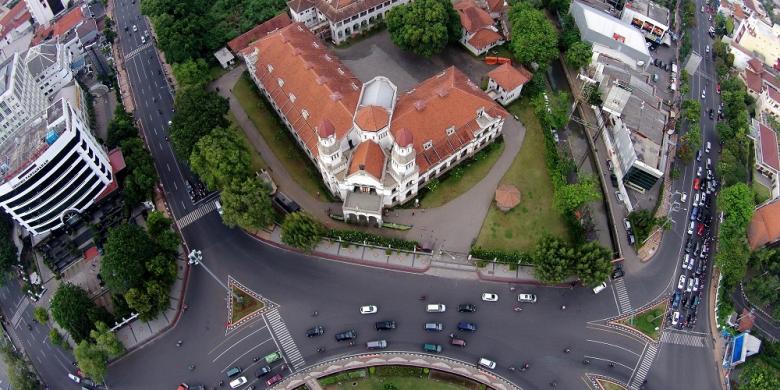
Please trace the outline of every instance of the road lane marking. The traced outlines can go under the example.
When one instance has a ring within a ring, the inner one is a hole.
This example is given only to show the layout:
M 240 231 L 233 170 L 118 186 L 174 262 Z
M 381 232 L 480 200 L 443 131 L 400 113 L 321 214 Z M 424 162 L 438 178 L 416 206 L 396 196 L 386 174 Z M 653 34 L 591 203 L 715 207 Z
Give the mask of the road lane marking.
M 181 229 L 185 227 L 199 219 L 209 213 L 216 209 L 216 202 L 208 202 L 197 208 L 191 212 L 180 218 L 176 222 L 177 226 Z
M 153 132 L 154 130 L 155 135 L 158 135 L 156 127 L 153 127 Z
M 619 309 L 621 314 L 629 312 L 633 309 L 632 308 L 623 277 L 616 279 L 613 283 L 619 302 Z
M 596 343 L 602 344 L 614 347 L 636 355 L 639 358 L 640 354 L 621 346 L 606 342 L 589 339 L 586 339 L 586 341 Z
M 283 321 L 277 307 L 274 307 L 263 315 L 270 325 L 271 332 L 274 337 L 275 344 L 278 337 L 279 341 L 278 346 L 281 342 L 281 351 L 290 358 L 289 366 L 291 372 L 295 369 L 305 364 L 304 358 L 291 335 L 287 327 Z
M 705 337 L 696 335 L 674 332 L 663 332 L 661 338 L 662 343 L 674 344 L 678 345 L 694 347 L 699 347 L 703 348 L 707 346 Z
M 212 362 L 216 362 L 216 360 L 217 360 L 227 352 L 234 347 L 239 344 L 247 338 L 260 331 L 266 327 L 262 327 L 264 328 L 260 328 L 244 337 L 237 341 L 231 345 L 215 358 Z M 211 354 L 211 352 L 208 353 Z
M 631 371 L 632 367 L 610 359 L 607 359 L 589 355 L 585 355 L 584 358 L 589 359 L 599 360 L 609 362 L 611 362 L 617 365 L 619 365 L 626 368 Z
M 643 383 L 652 365 L 654 359 L 659 349 L 653 344 L 648 343 L 646 346 L 645 351 L 643 351 L 642 358 L 637 362 L 637 366 L 633 372 L 629 381 L 629 388 L 637 389 Z
M 229 363 L 226 367 L 221 370 L 221 372 L 225 372 L 227 370 L 232 366 L 239 360 L 248 354 L 255 349 L 272 340 L 273 339 L 269 338 L 251 348 Z

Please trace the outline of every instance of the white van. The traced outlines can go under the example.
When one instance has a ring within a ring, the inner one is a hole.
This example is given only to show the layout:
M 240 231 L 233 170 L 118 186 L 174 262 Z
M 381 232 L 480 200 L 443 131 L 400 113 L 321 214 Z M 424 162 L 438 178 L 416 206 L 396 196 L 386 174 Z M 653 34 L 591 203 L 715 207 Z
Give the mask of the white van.
M 220 202 L 219 203 L 219 200 L 215 201 L 216 210 L 218 211 L 219 215 L 223 215 L 223 210 Z
M 521 293 L 523 294 L 518 294 L 517 300 L 520 302 L 533 303 L 537 302 L 537 297 L 535 294 L 527 293 Z
M 496 368 L 496 364 L 495 362 L 485 358 L 480 358 L 478 364 L 483 367 L 493 370 Z
M 606 282 L 602 282 L 601 284 L 593 288 L 594 295 L 595 294 L 597 294 L 606 288 L 607 286 Z
M 677 74 L 678 70 L 678 69 L 677 65 L 673 63 L 671 66 L 671 70 L 672 74 Z
M 442 313 L 446 311 L 446 306 L 443 304 L 428 304 L 426 307 L 426 312 L 431 313 Z

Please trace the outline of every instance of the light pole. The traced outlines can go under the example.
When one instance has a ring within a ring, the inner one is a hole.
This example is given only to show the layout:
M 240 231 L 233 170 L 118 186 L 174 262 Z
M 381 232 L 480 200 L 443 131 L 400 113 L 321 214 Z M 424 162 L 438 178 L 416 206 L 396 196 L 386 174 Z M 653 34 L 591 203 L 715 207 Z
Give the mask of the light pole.
M 217 277 L 203 262 L 202 251 L 197 249 L 193 249 L 188 256 L 188 263 L 191 265 L 199 265 L 218 283 L 232 295 L 234 299 L 236 299 L 239 304 L 241 302 L 241 298 L 236 294 Z

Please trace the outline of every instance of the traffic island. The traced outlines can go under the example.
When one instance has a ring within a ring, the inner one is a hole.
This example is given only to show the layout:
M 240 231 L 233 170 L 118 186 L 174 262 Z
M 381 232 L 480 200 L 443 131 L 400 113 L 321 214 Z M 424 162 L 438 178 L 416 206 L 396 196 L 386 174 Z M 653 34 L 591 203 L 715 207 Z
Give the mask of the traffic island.
M 225 328 L 232 330 L 261 315 L 269 305 L 270 302 L 265 299 L 236 280 L 229 276 L 228 279 L 228 287 L 231 291 L 228 295 L 228 321 Z
M 485 386 L 462 376 L 421 367 L 391 366 L 378 366 L 343 372 L 318 379 L 319 383 L 325 390 L 368 389 L 419 389 L 442 390 L 463 390 L 467 389 L 474 390 L 485 388 Z
M 666 310 L 666 302 L 663 301 L 639 313 L 629 316 L 618 321 L 621 324 L 637 330 L 648 337 L 657 342 L 660 338 L 662 324 Z
M 597 382 L 601 389 L 606 390 L 626 390 L 626 387 L 615 382 L 609 380 L 601 379 L 597 379 Z

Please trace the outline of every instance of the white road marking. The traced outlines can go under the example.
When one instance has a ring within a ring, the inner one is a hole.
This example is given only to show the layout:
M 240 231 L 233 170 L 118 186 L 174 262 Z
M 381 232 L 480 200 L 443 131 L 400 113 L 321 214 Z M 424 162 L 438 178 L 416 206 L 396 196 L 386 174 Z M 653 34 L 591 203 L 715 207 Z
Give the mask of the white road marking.
M 633 369 L 632 368 L 632 367 L 626 365 L 619 362 L 594 356 L 587 355 L 583 356 L 587 359 L 601 360 L 602 361 L 611 362 L 617 365 L 619 365 L 628 369 L 629 370 Z
M 221 372 L 225 372 L 227 370 L 243 357 L 250 353 L 253 350 L 272 340 L 272 338 L 269 338 L 251 348 L 241 355 L 228 364 L 226 367 L 221 370 Z
M 586 339 L 586 341 L 596 343 L 602 344 L 618 348 L 625 351 L 635 355 L 639 358 L 640 354 L 621 346 L 620 346 L 606 342 L 588 339 Z
M 231 349 L 249 337 L 260 331 L 266 327 L 264 327 L 258 329 L 237 341 L 224 350 L 223 352 L 216 356 L 212 362 L 213 363 L 226 353 Z M 210 355 L 213 351 L 213 350 L 209 352 Z

